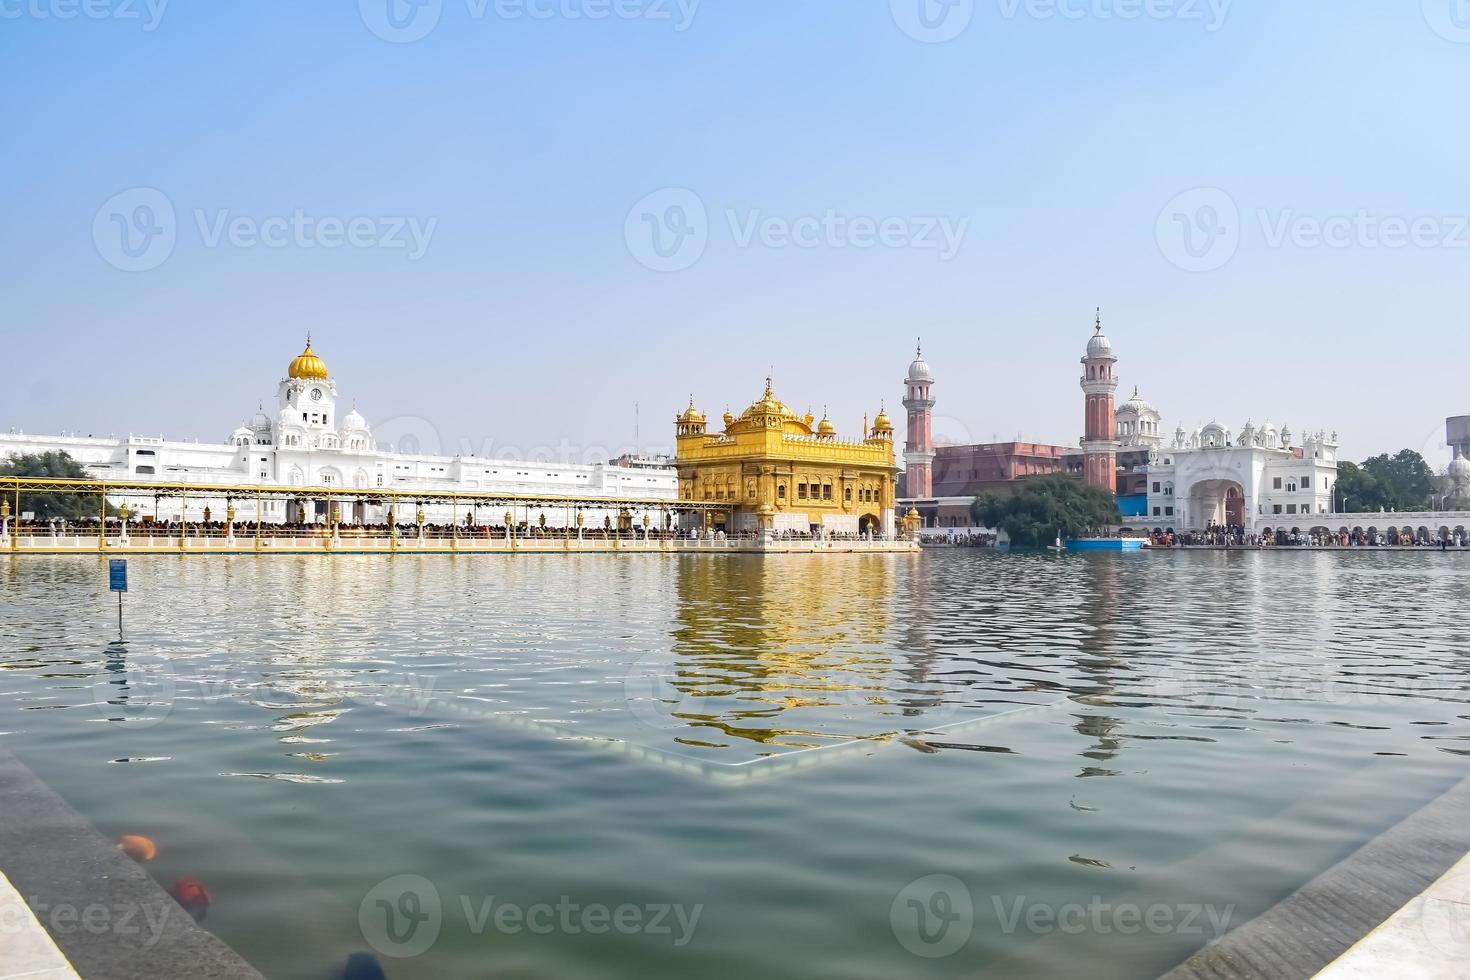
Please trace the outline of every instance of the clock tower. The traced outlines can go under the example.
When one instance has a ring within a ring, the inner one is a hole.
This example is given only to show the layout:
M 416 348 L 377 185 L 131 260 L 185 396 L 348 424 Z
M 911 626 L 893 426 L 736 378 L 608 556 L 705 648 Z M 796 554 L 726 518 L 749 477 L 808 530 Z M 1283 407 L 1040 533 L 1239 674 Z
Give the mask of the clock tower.
M 290 362 L 287 376 L 279 385 L 278 398 L 280 408 L 277 444 L 282 449 L 301 448 L 309 449 L 337 448 L 336 383 L 330 379 L 325 362 L 313 352 L 309 336 L 305 350 Z

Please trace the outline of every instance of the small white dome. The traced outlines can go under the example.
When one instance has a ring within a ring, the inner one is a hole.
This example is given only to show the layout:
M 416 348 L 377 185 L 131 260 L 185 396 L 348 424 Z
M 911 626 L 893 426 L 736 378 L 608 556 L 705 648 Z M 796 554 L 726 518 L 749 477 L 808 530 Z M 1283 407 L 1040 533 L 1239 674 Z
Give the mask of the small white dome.
M 1089 339 L 1087 347 L 1087 356 L 1090 358 L 1111 356 L 1113 352 L 1109 339 L 1099 332 Z
M 271 420 L 262 410 L 253 417 L 249 427 L 256 432 L 269 431 L 272 426 Z
M 341 428 L 342 431 L 364 431 L 368 428 L 366 419 L 354 408 L 344 417 Z
M 908 369 L 907 382 L 929 382 L 933 380 L 930 368 L 922 355 L 922 346 L 921 341 L 916 344 L 916 351 L 915 358 Z
M 1157 420 L 1161 417 L 1160 413 L 1146 400 L 1140 397 L 1139 389 L 1135 387 L 1133 396 L 1117 409 L 1117 414 L 1131 414 L 1139 417 L 1151 416 Z
M 248 439 L 253 435 L 251 428 L 245 426 L 241 426 L 234 430 L 231 437 L 232 442 L 242 438 Z

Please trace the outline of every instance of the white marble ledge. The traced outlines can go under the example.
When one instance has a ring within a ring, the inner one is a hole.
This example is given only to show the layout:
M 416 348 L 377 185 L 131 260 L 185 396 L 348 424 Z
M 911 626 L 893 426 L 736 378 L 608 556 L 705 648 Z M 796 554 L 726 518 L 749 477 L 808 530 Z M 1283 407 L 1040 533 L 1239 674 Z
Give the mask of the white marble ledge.
M 0 872 L 0 980 L 80 980 L 77 974 L 4 874 Z
M 1317 975 L 1317 980 L 1463 980 L 1470 975 L 1470 854 L 1453 868 Z

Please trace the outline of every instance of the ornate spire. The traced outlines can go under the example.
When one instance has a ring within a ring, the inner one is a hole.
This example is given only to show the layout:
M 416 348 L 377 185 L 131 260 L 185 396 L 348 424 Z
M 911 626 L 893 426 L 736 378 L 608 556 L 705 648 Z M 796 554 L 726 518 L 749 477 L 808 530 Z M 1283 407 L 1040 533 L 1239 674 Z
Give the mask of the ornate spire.
M 1102 329 L 1101 322 L 1101 315 L 1100 306 L 1096 308 L 1095 327 L 1095 333 L 1100 334 Z

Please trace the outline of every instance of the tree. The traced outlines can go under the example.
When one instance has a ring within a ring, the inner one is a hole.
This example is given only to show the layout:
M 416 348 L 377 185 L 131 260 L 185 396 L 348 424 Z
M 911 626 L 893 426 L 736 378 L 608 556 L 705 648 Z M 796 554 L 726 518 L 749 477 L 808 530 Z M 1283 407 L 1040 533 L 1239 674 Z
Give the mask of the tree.
M 1382 490 L 1382 508 L 1395 511 L 1428 510 L 1434 490 L 1434 473 L 1422 456 L 1413 450 L 1405 449 L 1392 456 L 1384 454 L 1366 460 L 1362 465 L 1362 471 L 1373 477 Z
M 22 491 L 20 495 L 20 512 L 32 512 L 39 521 L 57 518 L 72 520 L 97 517 L 101 509 L 97 494 L 59 493 L 36 493 Z M 0 462 L 0 476 L 46 479 L 89 479 L 89 473 L 64 450 L 44 453 L 20 455 Z M 115 508 L 109 507 L 107 513 L 115 516 Z
M 1353 513 L 1375 512 L 1387 509 L 1387 496 L 1376 478 L 1352 462 L 1344 461 L 1339 464 L 1335 494 L 1337 498 L 1337 506 L 1342 512 Z
M 972 507 L 972 516 L 976 524 L 1005 531 L 1016 547 L 1039 547 L 1051 544 L 1057 537 L 1071 537 L 1116 526 L 1121 520 L 1113 494 L 1064 474 L 1052 474 L 1024 480 L 1014 494 L 987 493 L 977 498 Z

